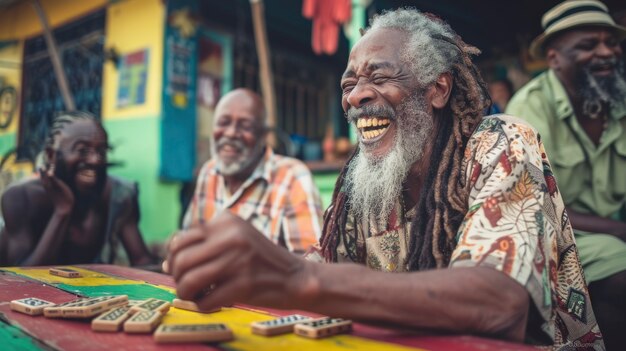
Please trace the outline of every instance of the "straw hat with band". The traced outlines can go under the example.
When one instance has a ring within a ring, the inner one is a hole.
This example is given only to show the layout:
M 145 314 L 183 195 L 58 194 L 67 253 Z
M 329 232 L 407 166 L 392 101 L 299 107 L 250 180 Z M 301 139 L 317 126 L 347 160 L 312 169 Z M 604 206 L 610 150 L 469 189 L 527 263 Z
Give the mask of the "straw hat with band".
M 561 32 L 576 27 L 590 26 L 593 27 L 605 27 L 613 29 L 619 41 L 626 39 L 626 27 L 617 25 L 609 14 L 606 5 L 599 1 L 593 0 L 571 0 L 559 4 L 551 9 L 542 16 L 542 25 L 544 32 L 540 35 L 531 43 L 530 50 L 531 55 L 536 58 L 542 58 L 544 55 L 544 45 L 548 39 Z

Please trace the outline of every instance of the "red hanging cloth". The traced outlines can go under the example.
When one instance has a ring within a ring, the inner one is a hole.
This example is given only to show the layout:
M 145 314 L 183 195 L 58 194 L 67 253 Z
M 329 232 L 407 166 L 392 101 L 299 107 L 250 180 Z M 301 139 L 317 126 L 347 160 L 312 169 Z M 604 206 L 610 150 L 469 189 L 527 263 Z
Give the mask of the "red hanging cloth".
M 350 20 L 351 14 L 351 0 L 303 0 L 302 14 L 305 18 L 312 19 L 313 23 L 312 34 L 312 47 L 314 52 L 319 55 L 323 53 L 330 55 L 334 54 L 338 48 L 339 30 L 340 25 Z

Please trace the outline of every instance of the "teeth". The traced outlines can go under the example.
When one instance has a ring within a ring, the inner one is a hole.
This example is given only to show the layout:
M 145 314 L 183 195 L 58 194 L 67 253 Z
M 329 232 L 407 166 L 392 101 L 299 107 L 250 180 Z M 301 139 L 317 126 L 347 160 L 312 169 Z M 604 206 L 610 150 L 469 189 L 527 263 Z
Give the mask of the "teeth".
M 373 117 L 367 118 L 359 118 L 356 122 L 356 127 L 361 130 L 361 134 L 364 139 L 369 139 L 377 137 L 382 134 L 383 134 L 387 127 L 390 123 L 390 120 L 386 118 L 379 118 Z M 372 130 L 363 130 L 369 127 L 379 127 Z
M 361 128 L 375 126 L 382 126 L 390 124 L 390 122 L 387 118 L 379 119 L 374 117 L 372 118 L 359 118 L 356 123 L 357 128 Z

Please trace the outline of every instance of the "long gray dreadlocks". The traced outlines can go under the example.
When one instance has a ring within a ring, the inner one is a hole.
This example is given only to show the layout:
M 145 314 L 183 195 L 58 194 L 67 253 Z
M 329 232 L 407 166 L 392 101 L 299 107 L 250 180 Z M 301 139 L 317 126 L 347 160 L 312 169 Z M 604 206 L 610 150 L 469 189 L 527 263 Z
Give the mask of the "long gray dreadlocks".
M 439 164 L 430 168 L 423 184 L 416 215 L 411 226 L 411 239 L 409 249 L 409 270 L 419 270 L 446 267 L 456 244 L 455 239 L 457 231 L 466 212 L 469 193 L 464 174 L 463 157 L 467 141 L 482 118 L 484 112 L 491 104 L 485 84 L 470 57 L 481 53 L 478 49 L 465 43 L 445 22 L 433 15 L 421 13 L 414 9 L 406 8 L 387 12 L 374 18 L 369 29 L 390 28 L 407 32 L 410 36 L 402 56 L 403 61 L 410 65 L 421 86 L 432 84 L 442 73 L 450 72 L 453 77 L 453 85 L 449 102 L 445 109 L 437 112 L 440 122 L 430 160 L 440 160 Z M 332 205 L 325 214 L 321 244 L 322 254 L 328 262 L 337 261 L 337 247 L 340 240 L 348 246 L 352 243 L 357 247 L 346 250 L 352 261 L 365 262 L 365 240 L 350 239 L 346 233 L 346 225 L 350 206 L 344 186 L 346 173 L 358 150 L 357 149 L 341 172 L 332 199 Z

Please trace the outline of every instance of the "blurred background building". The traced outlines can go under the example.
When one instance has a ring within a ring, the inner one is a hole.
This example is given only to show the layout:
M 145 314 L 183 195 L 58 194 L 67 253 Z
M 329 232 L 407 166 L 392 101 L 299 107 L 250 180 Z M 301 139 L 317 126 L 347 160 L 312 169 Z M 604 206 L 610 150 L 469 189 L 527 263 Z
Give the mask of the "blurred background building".
M 140 186 L 141 229 L 148 243 L 161 241 L 176 229 L 197 168 L 210 157 L 210 140 L 213 110 L 220 95 L 238 86 L 262 91 L 260 63 L 250 0 L 0 0 L 0 195 L 9 183 L 28 176 L 33 172 L 36 159 L 55 113 L 68 109 L 51 58 L 54 53 L 46 41 L 42 18 L 35 9 L 39 5 L 54 39 L 75 109 L 89 111 L 100 117 L 108 132 L 112 147 L 110 172 L 138 182 Z M 545 62 L 531 60 L 527 49 L 532 38 L 540 32 L 540 15 L 560 1 L 530 1 L 394 0 L 264 0 L 264 16 L 275 105 L 273 138 L 276 151 L 304 159 L 312 169 L 323 196 L 324 206 L 328 205 L 338 171 L 351 148 L 350 133 L 341 109 L 339 83 L 351 46 L 360 36 L 358 29 L 365 26 L 367 18 L 385 9 L 409 6 L 437 14 L 449 23 L 465 40 L 484 51 L 478 60 L 487 81 L 509 80 L 515 89 L 545 68 Z M 622 1 L 604 1 L 613 12 L 623 14 L 626 4 Z

